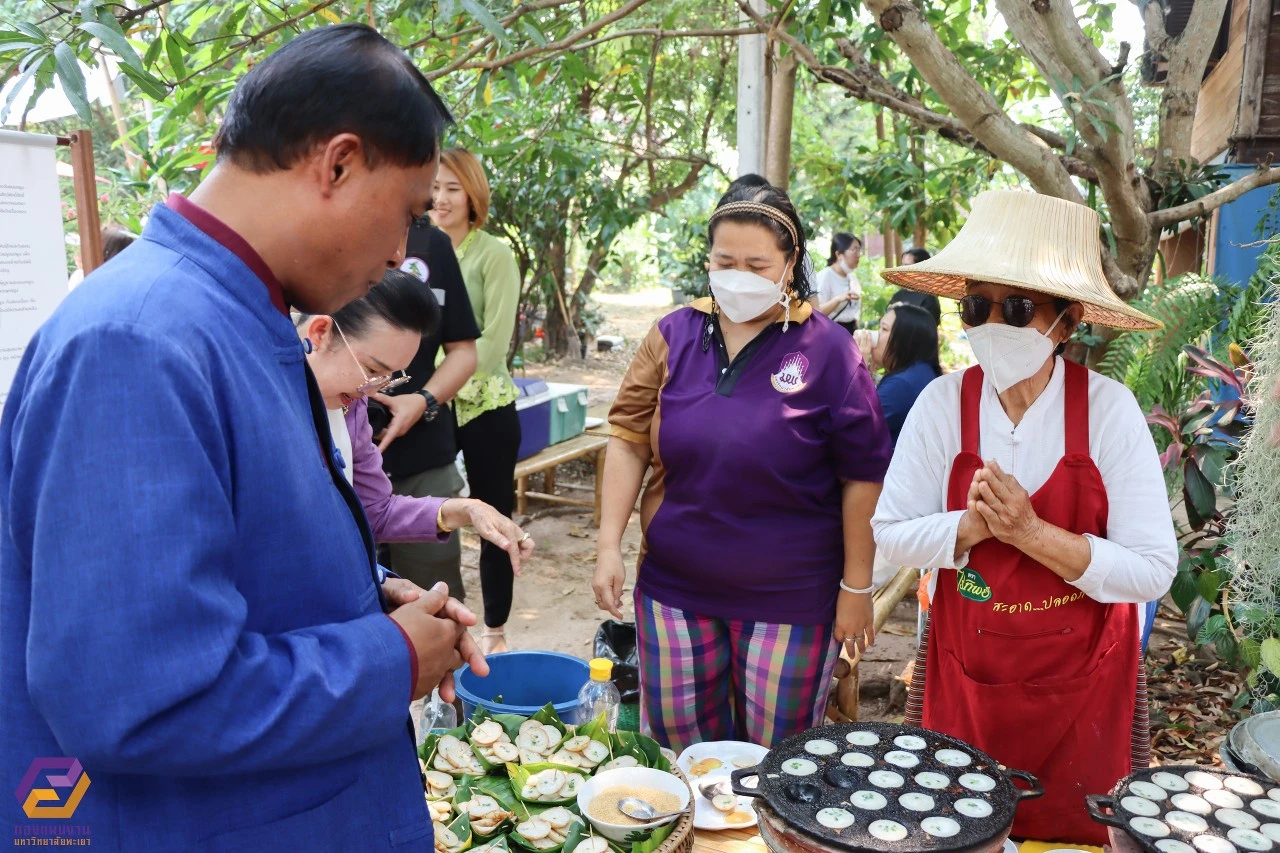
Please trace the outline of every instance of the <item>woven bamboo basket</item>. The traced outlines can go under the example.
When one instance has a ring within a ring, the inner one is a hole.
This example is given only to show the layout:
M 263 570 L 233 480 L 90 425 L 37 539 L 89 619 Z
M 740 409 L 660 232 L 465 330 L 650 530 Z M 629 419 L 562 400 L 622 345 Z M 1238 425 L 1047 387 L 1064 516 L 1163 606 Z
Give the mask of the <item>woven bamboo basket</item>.
M 675 828 L 672 833 L 654 853 L 691 853 L 695 841 L 693 821 L 696 794 L 690 785 L 691 796 L 688 809 L 676 822 Z M 689 781 L 677 766 L 672 763 L 671 772 L 688 786 Z

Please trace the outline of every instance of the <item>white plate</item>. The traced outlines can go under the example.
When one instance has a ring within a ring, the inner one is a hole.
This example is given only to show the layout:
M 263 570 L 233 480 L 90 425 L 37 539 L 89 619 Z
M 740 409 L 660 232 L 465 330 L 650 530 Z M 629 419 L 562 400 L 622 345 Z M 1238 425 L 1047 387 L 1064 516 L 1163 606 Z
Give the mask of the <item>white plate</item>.
M 769 751 L 764 747 L 746 742 L 732 741 L 721 741 L 697 744 L 689 747 L 678 756 L 677 765 L 689 780 L 695 805 L 694 824 L 695 829 L 715 831 L 753 827 L 758 823 L 750 798 L 738 797 L 739 810 L 749 813 L 751 818 L 747 823 L 729 824 L 725 822 L 723 813 L 715 809 L 709 800 L 702 796 L 699 790 L 700 784 L 710 780 L 729 780 L 731 772 L 738 768 L 733 765 L 733 758 L 740 756 L 751 756 L 757 763 L 763 761 Z M 690 767 L 705 758 L 718 758 L 725 765 L 701 777 L 691 776 Z

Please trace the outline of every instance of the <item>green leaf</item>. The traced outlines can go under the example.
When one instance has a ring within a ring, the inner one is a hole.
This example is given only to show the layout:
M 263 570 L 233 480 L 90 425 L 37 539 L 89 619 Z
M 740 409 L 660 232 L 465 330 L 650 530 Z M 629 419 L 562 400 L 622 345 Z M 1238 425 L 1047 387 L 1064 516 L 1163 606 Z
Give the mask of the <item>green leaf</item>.
M 78 116 L 85 121 L 92 121 L 92 115 L 89 104 L 85 80 L 75 53 L 67 43 L 61 42 L 54 47 L 53 53 L 56 72 L 68 101 L 75 109 Z
M 1187 615 L 1187 622 L 1188 638 L 1194 641 L 1202 627 L 1209 618 L 1211 611 L 1211 605 L 1198 595 Z
M 570 804 L 576 802 L 576 796 L 557 801 L 547 800 L 528 801 L 520 793 L 531 776 L 544 770 L 556 769 L 568 774 L 579 776 L 582 780 L 586 778 L 580 769 L 547 762 L 539 762 L 526 765 L 518 765 L 510 762 L 506 766 L 507 772 L 514 796 L 522 802 L 535 807 L 562 805 Z
M 1198 632 L 1196 639 L 1196 644 L 1205 645 L 1215 643 L 1224 635 L 1229 633 L 1225 616 L 1221 614 L 1214 614 L 1207 619 Z
M 647 839 L 635 840 L 631 846 L 631 853 L 652 853 L 662 845 L 675 829 L 676 821 L 663 826 L 658 827 L 650 831 Z
M 156 38 L 151 41 L 143 57 L 144 67 L 149 67 L 155 63 L 164 45 L 163 39 Z
M 98 22 L 90 21 L 79 25 L 79 29 L 98 39 L 124 62 L 141 69 L 143 63 L 123 35 Z
M 1238 646 L 1241 662 L 1251 669 L 1255 668 L 1261 663 L 1261 645 L 1258 641 L 1248 637 L 1244 637 L 1239 641 Z
M 1274 675 L 1280 676 L 1280 639 L 1273 637 L 1269 637 L 1262 641 L 1260 648 L 1260 661 L 1264 667 Z
M 157 101 L 162 101 L 169 96 L 169 90 L 167 86 L 149 73 L 139 71 L 128 65 L 121 65 L 120 70 L 148 96 Z
M 1217 502 L 1217 492 L 1192 459 L 1187 459 L 1183 465 L 1184 485 L 1184 493 L 1189 520 L 1195 529 L 1199 529 L 1216 514 Z
M 37 61 L 33 61 L 27 66 L 10 91 L 0 112 L 0 123 L 7 121 L 10 110 L 18 95 L 28 81 L 35 77 L 51 58 L 51 54 L 46 54 Z M 32 91 L 29 103 L 33 103 L 42 91 L 38 85 Z
M 508 45 L 508 35 L 501 23 L 479 0 L 459 0 L 464 9 L 503 46 Z
M 536 44 L 541 47 L 546 45 L 548 41 L 541 31 L 537 28 L 535 24 L 523 16 L 518 22 L 521 28 L 530 39 Z
M 1192 605 L 1199 597 L 1199 588 L 1196 576 L 1192 571 L 1180 568 L 1176 574 L 1171 586 L 1170 595 L 1181 612 L 1188 613 Z
M 1217 603 L 1221 586 L 1225 579 L 1223 573 L 1216 571 L 1202 571 L 1198 579 L 1198 590 L 1200 596 L 1211 603 Z
M 34 25 L 27 22 L 15 22 L 14 25 L 21 32 L 28 36 L 35 41 L 44 44 L 48 44 L 52 41 L 46 33 Z
M 168 34 L 165 39 L 165 43 L 166 53 L 169 59 L 174 74 L 177 79 L 181 79 L 187 77 L 187 72 L 185 60 L 182 47 L 172 34 Z

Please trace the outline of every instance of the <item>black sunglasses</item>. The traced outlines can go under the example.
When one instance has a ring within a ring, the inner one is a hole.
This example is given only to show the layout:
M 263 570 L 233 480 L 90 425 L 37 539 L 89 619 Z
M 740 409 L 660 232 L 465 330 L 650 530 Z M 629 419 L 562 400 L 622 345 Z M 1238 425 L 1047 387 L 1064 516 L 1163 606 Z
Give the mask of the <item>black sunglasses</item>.
M 989 321 L 993 307 L 1000 305 L 1003 320 L 1008 325 L 1021 328 L 1029 325 L 1034 319 L 1037 309 L 1042 306 L 1054 304 L 1052 300 L 1037 303 L 1027 296 L 1011 295 L 997 303 L 982 295 L 966 295 L 959 300 L 961 319 L 966 326 L 972 327 L 981 326 Z

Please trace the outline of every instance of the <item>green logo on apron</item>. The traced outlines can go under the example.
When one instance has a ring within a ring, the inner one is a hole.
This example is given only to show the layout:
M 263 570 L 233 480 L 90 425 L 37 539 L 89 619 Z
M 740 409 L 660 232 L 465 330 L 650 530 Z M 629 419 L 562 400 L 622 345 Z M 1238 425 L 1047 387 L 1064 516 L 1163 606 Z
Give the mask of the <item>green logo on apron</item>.
M 979 573 L 969 568 L 958 571 L 957 590 L 960 595 L 968 599 L 979 602 L 986 602 L 992 597 L 992 590 Z

